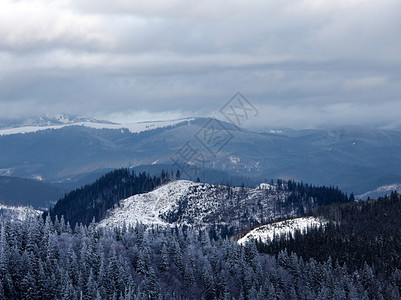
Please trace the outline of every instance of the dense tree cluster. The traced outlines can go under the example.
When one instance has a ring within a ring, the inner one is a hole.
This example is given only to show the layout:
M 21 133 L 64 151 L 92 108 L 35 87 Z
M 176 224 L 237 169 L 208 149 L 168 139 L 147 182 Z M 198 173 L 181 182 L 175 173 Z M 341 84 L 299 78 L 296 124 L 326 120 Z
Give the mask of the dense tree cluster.
M 337 204 L 319 208 L 314 214 L 331 222 L 326 227 L 309 229 L 307 233 L 296 232 L 292 235 L 275 239 L 271 244 L 267 245 L 257 242 L 257 247 L 262 253 L 274 254 L 277 258 L 283 250 L 289 255 L 295 254 L 308 261 L 312 259 L 324 263 L 331 262 L 332 267 L 335 262 L 346 268 L 349 273 L 357 273 L 371 283 L 367 294 L 374 299 L 378 299 L 382 296 L 386 299 L 399 299 L 390 295 L 401 288 L 401 200 L 400 194 L 392 193 L 392 195 L 366 202 L 362 201 L 344 204 Z
M 400 272 L 393 274 L 393 281 L 383 282 L 383 278 L 378 278 L 368 265 L 355 272 L 350 273 L 345 266 L 329 261 L 322 263 L 312 259 L 306 261 L 294 254 L 289 255 L 282 251 L 276 257 L 265 254 L 258 253 L 255 244 L 250 244 L 245 247 L 238 245 L 233 239 L 211 239 L 207 231 L 187 228 L 147 228 L 140 224 L 134 227 L 110 230 L 99 230 L 92 223 L 88 226 L 77 225 L 74 231 L 61 220 L 56 219 L 53 223 L 49 218 L 30 218 L 23 222 L 0 221 L 0 299 L 7 299 L 209 299 L 381 299 L 399 299 Z
M 307 183 L 297 183 L 290 180 L 287 184 L 288 189 L 291 193 L 289 197 L 289 201 L 295 203 L 301 203 L 310 198 L 315 199 L 315 204 L 318 206 L 323 206 L 328 205 L 334 203 L 345 203 L 354 201 L 354 196 L 352 193 L 349 197 L 336 187 L 328 187 L 324 186 L 318 187 L 311 185 Z

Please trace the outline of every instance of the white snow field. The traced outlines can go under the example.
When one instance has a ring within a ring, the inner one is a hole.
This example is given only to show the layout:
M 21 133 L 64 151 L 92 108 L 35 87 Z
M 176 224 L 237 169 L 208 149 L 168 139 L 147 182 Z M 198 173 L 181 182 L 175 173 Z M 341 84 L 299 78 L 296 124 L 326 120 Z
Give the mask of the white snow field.
M 250 241 L 259 240 L 264 243 L 268 243 L 273 240 L 274 237 L 279 237 L 282 235 L 286 235 L 293 234 L 297 230 L 303 232 L 308 230 L 308 228 L 325 226 L 328 222 L 314 217 L 301 217 L 282 221 L 276 222 L 260 226 L 252 230 L 240 239 L 239 238 L 238 243 L 243 245 Z
M 182 119 L 161 121 L 156 121 L 142 122 L 123 124 L 114 123 L 97 121 L 98 122 L 93 121 L 81 122 L 83 121 L 75 122 L 74 120 L 70 122 L 66 122 L 62 124 L 54 124 L 41 126 L 35 125 L 24 126 L 12 128 L 0 129 L 0 136 L 5 135 L 22 134 L 31 133 L 43 130 L 52 129 L 60 129 L 69 126 L 82 126 L 97 129 L 126 129 L 132 133 L 137 133 L 141 132 L 165 127 L 172 126 L 185 122 L 189 123 L 196 119 L 192 118 L 186 118 Z

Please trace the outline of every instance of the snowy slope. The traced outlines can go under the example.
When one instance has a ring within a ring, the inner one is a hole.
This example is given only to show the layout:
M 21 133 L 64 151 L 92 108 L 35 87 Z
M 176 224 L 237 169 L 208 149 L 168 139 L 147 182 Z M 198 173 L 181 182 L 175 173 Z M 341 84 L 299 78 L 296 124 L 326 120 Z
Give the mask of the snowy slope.
M 397 183 L 399 184 L 384 185 L 379 187 L 374 190 L 369 191 L 363 194 L 358 195 L 357 194 L 356 199 L 360 199 L 365 200 L 369 197 L 373 199 L 386 195 L 386 194 L 389 195 L 394 191 L 401 192 L 401 183 Z
M 283 235 L 293 234 L 296 230 L 300 230 L 302 232 L 307 229 L 313 227 L 317 227 L 324 226 L 327 222 L 314 217 L 303 217 L 299 218 L 291 219 L 283 221 L 276 222 L 265 225 L 260 226 L 248 232 L 245 236 L 238 240 L 238 243 L 243 245 L 248 242 L 261 239 L 260 240 L 265 243 L 269 243 L 275 237 Z
M 151 192 L 143 194 L 135 195 L 127 199 L 120 201 L 119 206 L 109 212 L 109 216 L 100 222 L 99 226 L 122 226 L 124 222 L 128 225 L 130 224 L 134 225 L 136 222 L 140 222 L 144 224 L 156 224 L 165 225 L 168 223 L 160 217 L 161 215 L 174 208 L 178 201 L 188 193 L 189 187 L 193 186 L 192 182 L 188 181 L 175 181 L 175 182 L 165 185 Z
M 10 128 L 0 129 L 0 136 L 5 135 L 22 134 L 35 132 L 43 130 L 52 129 L 60 129 L 69 126 L 83 126 L 96 129 L 126 129 L 132 133 L 137 133 L 149 130 L 171 126 L 173 126 L 182 123 L 189 123 L 195 119 L 193 118 L 187 118 L 174 120 L 141 122 L 124 124 L 113 123 L 105 121 L 99 121 L 91 119 L 85 120 L 81 119 L 75 120 L 71 120 L 66 118 L 62 118 L 59 122 L 54 122 L 47 124 L 42 124 L 38 125 L 36 124 L 30 125 L 18 126 Z
M 22 206 L 9 206 L 1 204 L 0 205 L 0 215 L 2 218 L 15 220 L 16 221 L 22 221 L 26 219 L 27 217 L 32 216 L 39 216 L 42 212 L 43 211 L 33 209 L 32 207 Z
M 137 221 L 146 224 L 157 224 L 161 225 L 176 224 L 189 224 L 197 226 L 203 226 L 212 224 L 248 226 L 273 220 L 283 216 L 296 216 L 299 212 L 291 207 L 284 211 L 278 206 L 280 202 L 285 203 L 289 193 L 284 190 L 252 188 L 230 187 L 222 185 L 215 185 L 182 180 L 177 180 L 169 183 L 151 192 L 145 194 L 135 195 L 127 199 L 120 201 L 118 206 L 108 211 L 106 218 L 101 221 L 99 226 L 111 226 L 134 225 Z

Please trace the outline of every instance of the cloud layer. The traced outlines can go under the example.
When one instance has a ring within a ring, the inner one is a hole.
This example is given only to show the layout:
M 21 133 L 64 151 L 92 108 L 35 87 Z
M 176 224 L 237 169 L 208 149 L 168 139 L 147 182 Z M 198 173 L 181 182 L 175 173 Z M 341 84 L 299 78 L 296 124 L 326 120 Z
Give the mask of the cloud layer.
M 397 14 L 401 9 L 401 2 L 397 0 L 358 0 L 210 1 L 176 0 L 172 1 L 84 0 L 0 0 L 0 118 L 37 114 L 63 112 L 88 115 L 132 116 L 137 120 L 146 117 L 201 115 L 214 115 L 237 90 L 245 94 L 262 113 L 249 123 L 256 126 L 276 127 L 283 126 L 303 128 L 346 124 L 377 125 L 390 127 L 399 126 L 401 122 L 395 111 L 399 108 L 401 87 L 401 20 Z

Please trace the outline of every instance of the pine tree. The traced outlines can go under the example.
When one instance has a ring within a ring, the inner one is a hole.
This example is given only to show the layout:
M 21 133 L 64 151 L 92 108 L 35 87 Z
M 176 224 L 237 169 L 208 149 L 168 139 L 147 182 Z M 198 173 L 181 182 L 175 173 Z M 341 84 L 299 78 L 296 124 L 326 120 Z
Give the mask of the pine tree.
M 106 289 L 108 294 L 108 295 L 112 295 L 116 293 L 118 290 L 118 282 L 119 276 L 118 259 L 115 247 L 113 243 L 111 250 L 109 262 L 107 268 L 107 275 L 108 285 Z
M 211 272 L 211 267 L 208 261 L 206 261 L 202 271 L 202 282 L 203 280 L 204 289 L 205 299 L 209 300 L 210 299 L 215 299 L 216 295 L 215 284 L 215 280 L 213 275 Z
M 78 278 L 79 268 L 76 255 L 71 245 L 70 246 L 67 255 L 67 263 L 68 261 L 67 268 L 67 273 L 71 282 L 72 285 L 76 286 L 78 283 Z
M 8 273 L 8 267 L 9 249 L 8 243 L 7 241 L 5 231 L 5 227 L 4 222 L 1 226 L 0 241 L 0 278 L 4 278 Z
M 163 242 L 162 244 L 161 251 L 161 259 L 160 268 L 159 266 L 160 271 L 164 274 L 168 271 L 170 267 L 169 254 L 167 248 L 166 243 Z
M 157 280 L 156 275 L 153 268 L 151 266 L 145 280 L 145 285 L 147 292 L 148 299 L 154 300 L 158 300 L 159 298 L 159 287 L 157 283 Z
M 89 275 L 89 277 L 87 281 L 85 292 L 85 298 L 90 299 L 96 299 L 98 292 L 97 294 L 98 288 L 95 279 L 92 269 L 91 268 Z

